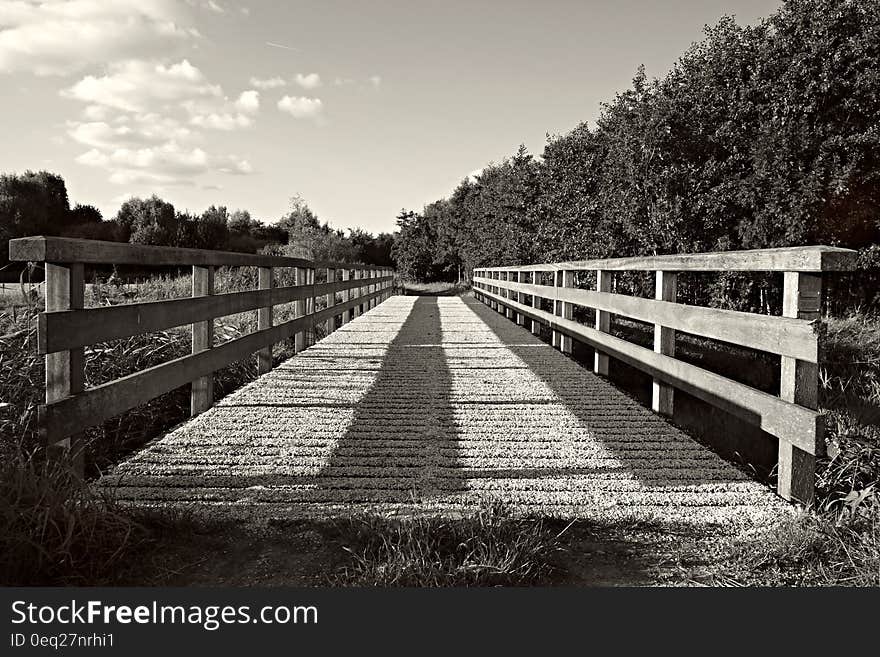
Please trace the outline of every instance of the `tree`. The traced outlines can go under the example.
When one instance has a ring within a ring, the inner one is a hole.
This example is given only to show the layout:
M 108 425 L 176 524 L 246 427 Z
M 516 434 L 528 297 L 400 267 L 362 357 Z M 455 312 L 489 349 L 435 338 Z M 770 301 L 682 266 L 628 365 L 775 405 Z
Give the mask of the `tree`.
M 148 199 L 132 198 L 124 202 L 117 214 L 115 220 L 120 227 L 121 233 L 131 243 L 166 246 L 176 246 L 180 243 L 179 234 L 180 222 L 172 204 L 164 201 L 154 194 Z

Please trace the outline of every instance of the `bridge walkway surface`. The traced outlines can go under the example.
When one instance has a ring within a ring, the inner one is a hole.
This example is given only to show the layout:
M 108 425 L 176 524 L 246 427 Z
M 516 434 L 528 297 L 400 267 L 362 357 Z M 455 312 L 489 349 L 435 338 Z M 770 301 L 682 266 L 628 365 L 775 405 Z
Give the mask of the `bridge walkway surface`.
M 369 510 L 387 513 L 465 513 L 487 500 L 502 500 L 518 513 L 567 518 L 737 525 L 760 524 L 788 514 L 792 508 L 775 494 L 600 377 L 471 297 L 395 296 L 217 403 L 214 407 L 158 439 L 117 466 L 99 484 L 114 488 L 120 501 L 145 505 L 191 505 L 208 512 L 256 517 L 325 517 Z

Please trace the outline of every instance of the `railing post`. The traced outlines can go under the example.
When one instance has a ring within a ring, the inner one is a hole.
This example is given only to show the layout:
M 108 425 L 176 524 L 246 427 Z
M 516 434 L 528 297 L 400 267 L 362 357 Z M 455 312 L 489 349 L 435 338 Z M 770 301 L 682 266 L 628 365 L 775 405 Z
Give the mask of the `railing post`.
M 536 319 L 532 319 L 531 324 L 531 331 L 533 335 L 540 335 L 540 322 Z M 539 285 L 539 280 L 542 276 L 543 272 L 532 271 L 532 285 Z M 541 303 L 541 297 L 538 295 L 532 295 L 532 308 L 540 309 Z
M 666 384 L 655 378 L 652 383 L 652 409 L 657 413 L 671 417 L 674 409 L 674 387 Z M 656 271 L 655 299 L 663 301 L 675 302 L 677 295 L 677 273 L 668 271 Z M 675 356 L 675 330 L 655 324 L 654 329 L 654 352 L 670 356 Z
M 562 271 L 554 270 L 553 275 L 554 296 L 552 301 L 553 305 L 552 314 L 555 316 L 562 316 L 561 303 L 557 297 L 557 288 L 562 287 Z M 562 345 L 562 334 L 554 328 L 551 334 L 551 343 L 553 347 L 561 349 Z
M 560 333 L 560 350 L 566 354 L 572 354 L 572 338 L 564 334 Z M 562 275 L 561 287 L 574 287 L 574 271 L 563 271 L 559 273 Z M 561 301 L 561 317 L 569 320 L 573 319 L 573 303 Z
M 359 286 L 353 289 L 354 295 L 357 302 L 355 306 L 352 309 L 352 317 L 355 318 L 361 315 L 361 305 L 360 298 L 362 295 L 362 288 L 363 287 Z M 362 269 L 354 269 L 354 276 L 356 280 L 360 280 L 362 277 Z
M 313 267 L 306 270 L 307 283 L 311 288 L 311 292 L 307 299 L 306 311 L 310 318 L 309 323 L 310 329 L 307 338 L 307 345 L 310 346 L 316 343 L 316 335 L 315 331 L 316 327 L 314 320 L 314 314 L 316 310 L 315 279 L 316 270 Z
M 777 493 L 785 499 L 794 499 L 806 504 L 812 501 L 815 488 L 815 456 L 804 451 L 786 441 L 779 440 Z M 793 272 L 784 272 L 783 305 L 783 316 L 809 320 L 819 320 L 821 309 L 822 283 L 820 274 Z M 781 363 L 780 396 L 783 400 L 816 410 L 818 406 L 818 365 L 782 355 Z M 821 422 L 817 422 L 817 433 L 815 437 L 816 455 L 824 454 L 824 440 Z
M 269 344 L 258 352 L 258 373 L 263 374 L 269 372 L 272 368 L 272 359 L 273 345 Z M 258 267 L 258 287 L 262 290 L 271 290 L 273 286 L 273 267 Z M 273 307 L 271 304 L 258 310 L 258 330 L 264 330 L 272 327 L 273 323 Z
M 209 409 L 213 403 L 213 373 L 194 380 L 191 385 L 191 416 L 197 415 Z M 214 266 L 192 266 L 192 297 L 210 296 L 214 294 Z M 213 348 L 213 320 L 206 320 L 192 324 L 192 354 Z
M 594 360 L 594 372 L 604 376 L 608 376 L 609 366 L 609 360 L 608 355 L 602 353 L 596 348 Z M 597 287 L 597 291 L 602 292 L 611 292 L 611 272 L 603 270 L 596 270 Z M 595 328 L 602 332 L 610 332 L 610 313 L 596 309 L 595 314 Z
M 301 352 L 305 346 L 305 331 L 298 331 L 294 337 L 294 345 L 295 353 Z M 294 302 L 294 318 L 304 317 L 306 305 L 305 298 L 298 300 Z M 306 277 L 305 268 L 295 267 L 295 286 L 305 286 Z
M 47 312 L 69 310 L 78 310 L 84 308 L 84 266 L 80 262 L 67 265 L 45 263 L 45 303 Z M 45 356 L 45 375 L 46 387 L 45 398 L 47 404 L 84 391 L 84 348 L 52 353 Z M 73 472 L 80 477 L 84 477 L 84 450 L 85 446 L 82 433 L 59 440 L 43 431 L 48 457 L 60 461 L 65 460 Z
M 336 299 L 335 290 L 326 294 L 325 301 L 327 309 L 335 306 L 335 297 Z M 326 322 L 326 335 L 330 335 L 335 329 L 335 315 L 331 315 Z M 326 273 L 327 283 L 334 283 L 336 279 L 336 270 L 334 269 L 328 268 Z
M 525 325 L 525 315 L 518 311 L 516 315 L 518 325 L 523 326 Z M 520 284 L 524 282 L 524 272 L 518 271 L 516 274 L 516 282 Z M 523 293 L 518 291 L 516 294 L 516 301 L 521 304 L 523 303 Z
M 375 283 L 376 275 L 376 270 L 370 270 L 369 275 L 372 282 L 368 289 L 368 294 L 372 295 L 372 294 L 376 292 L 377 284 Z M 368 307 L 371 309 L 375 307 L 376 303 L 375 296 L 368 301 Z
M 350 309 L 345 309 L 341 315 L 341 325 L 345 325 L 349 321 L 350 313 Z M 350 280 L 350 276 L 351 270 L 345 267 L 342 271 L 342 281 L 346 282 Z M 342 299 L 344 304 L 348 302 L 351 298 L 350 289 L 347 289 L 342 292 Z

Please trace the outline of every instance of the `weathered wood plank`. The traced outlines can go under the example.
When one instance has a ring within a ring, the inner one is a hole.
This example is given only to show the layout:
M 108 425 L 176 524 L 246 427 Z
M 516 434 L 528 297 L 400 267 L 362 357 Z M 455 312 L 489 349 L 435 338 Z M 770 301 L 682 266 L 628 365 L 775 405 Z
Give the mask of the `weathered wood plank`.
M 595 350 L 594 359 L 594 372 L 599 375 L 608 376 L 609 370 L 609 359 L 608 355 L 604 353 L 595 345 L 593 345 Z M 610 329 L 611 314 L 604 309 L 596 308 L 595 313 L 595 330 L 598 332 L 607 333 Z M 601 270 L 596 270 L 597 292 L 602 294 L 606 294 L 610 293 L 611 287 L 612 274 L 607 271 Z
M 73 238 L 36 236 L 16 239 L 9 241 L 10 260 L 63 263 L 107 264 L 157 266 L 224 266 L 319 267 L 346 266 L 342 263 L 314 262 L 298 258 L 197 249 L 154 246 Z M 378 266 L 358 265 L 364 269 L 378 269 Z
M 485 268 L 481 271 L 493 272 L 511 270 L 588 270 L 627 271 L 773 271 L 819 272 L 828 271 L 848 271 L 853 269 L 858 255 L 854 250 L 819 245 L 813 246 L 720 252 L 615 258 L 490 268 Z
M 258 352 L 258 374 L 264 374 L 272 370 L 272 357 L 273 345 L 269 344 Z M 258 330 L 264 330 L 270 328 L 273 323 L 273 307 L 270 305 L 258 309 Z M 270 267 L 260 267 L 258 274 L 258 284 L 260 289 L 265 290 L 271 290 L 273 285 L 273 269 Z
M 818 362 L 818 325 L 805 320 L 681 304 L 655 299 L 645 299 L 607 292 L 577 289 L 559 289 L 543 286 L 512 284 L 525 293 L 549 296 L 557 294 L 559 298 L 574 304 L 620 315 L 649 323 L 658 323 L 675 330 L 781 355 L 789 355 L 808 362 Z
M 270 289 L 252 290 L 193 298 L 187 298 L 92 308 L 76 311 L 52 312 L 41 314 L 38 329 L 38 348 L 42 354 L 166 329 L 224 316 L 303 299 L 312 292 L 308 287 L 288 286 Z
M 824 455 L 824 442 L 820 434 L 816 440 L 817 451 L 805 453 L 799 447 L 780 442 L 777 473 L 777 491 L 784 499 L 793 499 L 808 504 L 812 501 L 815 490 L 815 455 Z M 821 311 L 822 285 L 821 275 L 792 272 L 785 272 L 784 277 L 783 304 L 783 315 L 802 320 L 817 321 Z M 813 409 L 818 409 L 818 365 L 814 362 L 808 362 L 783 355 L 781 363 L 780 396 L 783 400 Z
M 84 352 L 82 348 L 74 348 L 69 350 L 47 355 L 45 359 L 45 398 L 47 403 L 80 393 L 84 386 Z M 75 263 L 68 266 L 47 263 L 45 272 L 46 276 L 45 297 L 46 309 L 54 310 L 81 309 L 84 304 L 84 269 L 82 264 Z M 84 476 L 84 446 L 82 437 L 77 431 L 65 436 L 41 425 L 42 437 L 50 458 L 66 461 L 72 470 L 80 476 Z
M 517 310 L 547 323 L 581 341 L 645 372 L 652 376 L 753 424 L 781 440 L 792 444 L 809 453 L 817 452 L 817 436 L 821 436 L 821 416 L 814 411 L 788 402 L 717 374 L 628 342 L 571 320 L 562 319 L 544 311 L 516 303 Z M 484 293 L 503 304 L 516 304 L 492 293 Z
M 659 414 L 672 417 L 674 409 L 674 388 L 656 378 L 652 382 L 652 409 Z M 677 292 L 677 274 L 673 272 L 657 271 L 656 278 L 655 299 L 675 303 Z M 671 357 L 675 356 L 675 330 L 657 322 L 654 327 L 654 351 Z
M 210 408 L 213 404 L 213 373 L 192 380 L 191 399 L 191 415 L 194 416 Z M 194 266 L 192 274 L 192 297 L 200 297 L 213 295 L 214 289 L 214 266 Z M 196 354 L 205 350 L 210 350 L 213 346 L 213 319 L 192 323 L 192 353 Z

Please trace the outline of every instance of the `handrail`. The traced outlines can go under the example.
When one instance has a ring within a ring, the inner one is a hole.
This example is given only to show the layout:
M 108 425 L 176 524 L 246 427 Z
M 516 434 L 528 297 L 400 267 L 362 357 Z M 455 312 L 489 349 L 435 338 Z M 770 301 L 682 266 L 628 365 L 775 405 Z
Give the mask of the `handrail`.
M 327 334 L 351 320 L 392 296 L 392 270 L 381 266 L 308 260 L 288 257 L 39 236 L 10 240 L 9 245 L 10 260 L 46 263 L 46 308 L 38 317 L 38 351 L 46 358 L 46 401 L 38 410 L 40 431 L 52 456 L 68 459 L 74 470 L 82 474 L 82 431 L 185 384 L 191 383 L 191 415 L 197 415 L 213 406 L 213 373 L 233 362 L 256 353 L 260 375 L 272 369 L 272 345 L 293 336 L 297 353 L 306 347 L 306 334 L 317 324 L 326 322 Z M 84 308 L 85 265 L 192 266 L 192 297 L 91 308 Z M 191 324 L 193 353 L 88 389 L 84 385 L 84 348 L 97 343 Z M 258 267 L 258 289 L 214 295 L 214 270 L 218 266 Z M 258 312 L 257 330 L 219 345 L 213 345 L 213 319 L 246 311 Z M 294 318 L 279 324 L 273 323 L 273 306 L 294 301 Z M 277 288 L 274 283 L 274 269 L 293 268 L 296 284 Z M 315 270 L 325 269 L 327 282 L 315 283 Z M 326 307 L 318 311 L 317 298 L 326 298 Z
M 824 454 L 823 415 L 818 412 L 818 367 L 821 331 L 822 272 L 854 270 L 857 254 L 852 250 L 823 246 L 809 246 L 777 249 L 637 257 L 475 268 L 473 274 L 474 296 L 522 325 L 530 318 L 532 333 L 538 333 L 541 325 L 550 327 L 552 344 L 567 354 L 572 352 L 572 339 L 594 347 L 594 372 L 607 376 L 610 356 L 652 375 L 652 409 L 671 417 L 675 390 L 681 390 L 756 425 L 779 440 L 777 492 L 783 497 L 808 503 L 814 497 L 815 458 Z M 770 316 L 677 303 L 677 273 L 685 271 L 783 272 L 783 316 Z M 675 358 L 676 331 L 719 340 L 781 356 L 781 391 L 777 397 Z M 646 299 L 612 292 L 611 276 L 620 271 L 654 271 L 656 279 L 655 299 Z M 611 314 L 654 324 L 654 349 L 642 347 L 609 334 Z M 596 290 L 586 290 L 575 286 L 575 272 L 596 271 Z M 572 319 L 574 306 L 596 310 L 593 328 Z M 541 274 L 552 272 L 553 285 L 544 285 Z M 553 312 L 542 309 L 543 301 L 549 301 Z
M 856 252 L 842 248 L 819 245 L 817 246 L 794 247 L 718 252 L 611 258 L 539 264 L 492 267 L 492 271 L 574 271 L 595 270 L 618 271 L 690 271 L 713 272 L 721 271 L 764 272 L 814 272 L 851 271 L 854 265 Z
M 352 263 L 317 261 L 292 257 L 175 247 L 171 247 L 60 237 L 34 236 L 10 240 L 9 245 L 10 260 L 40 262 L 160 266 L 244 266 L 267 267 L 339 268 L 353 267 Z M 358 265 L 361 270 L 374 271 L 388 268 L 371 265 Z

